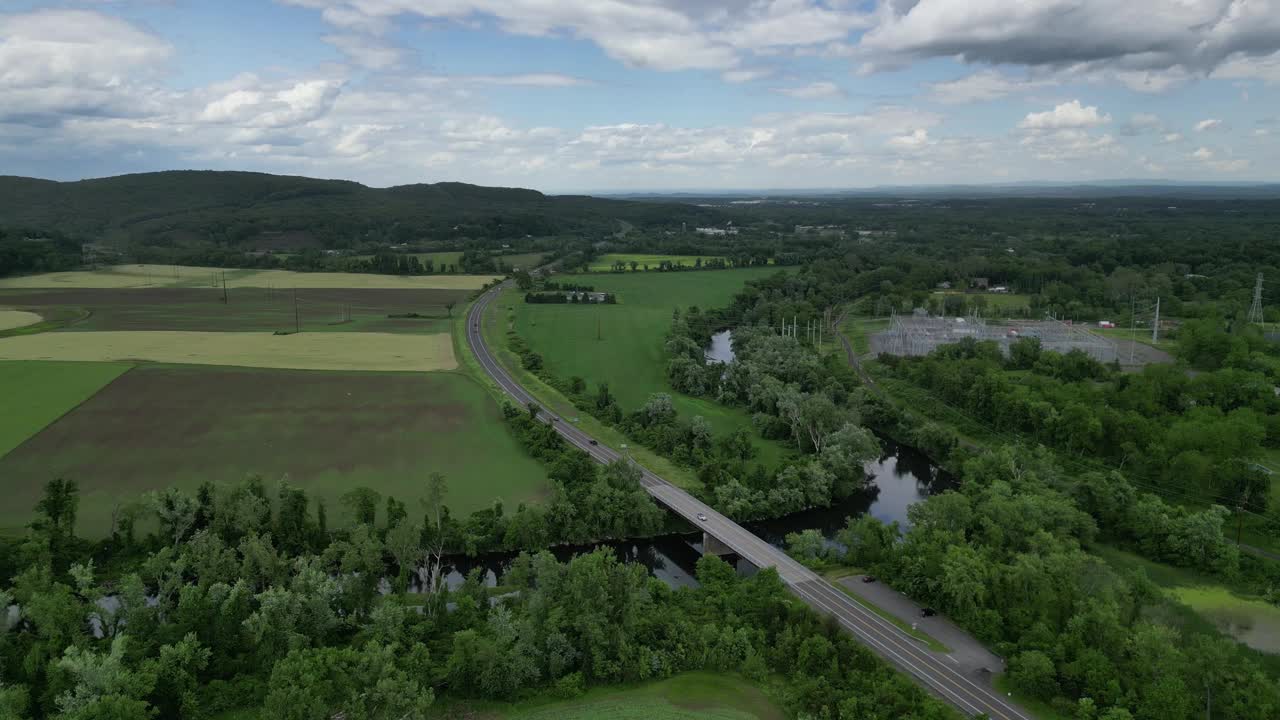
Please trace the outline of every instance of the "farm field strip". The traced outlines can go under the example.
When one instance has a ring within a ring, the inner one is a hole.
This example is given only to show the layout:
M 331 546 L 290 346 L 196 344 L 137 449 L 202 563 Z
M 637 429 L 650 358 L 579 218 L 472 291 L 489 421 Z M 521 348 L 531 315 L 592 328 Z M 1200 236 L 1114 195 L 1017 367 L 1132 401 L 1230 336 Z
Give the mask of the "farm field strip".
M 332 332 L 283 335 L 255 332 L 119 331 L 46 333 L 0 338 L 0 360 L 119 361 L 145 360 L 154 362 L 313 370 L 414 371 L 451 370 L 457 367 L 450 336 L 446 333 L 423 335 L 380 333 Z
M 0 458 L 93 395 L 129 369 L 131 365 L 122 363 L 16 362 L 0 361 L 0 386 L 3 390 L 4 411 L 0 413 Z
M 0 504 L 0 531 L 13 532 L 28 523 L 44 483 L 58 476 L 78 481 L 81 490 L 80 529 L 87 537 L 101 537 L 110 531 L 112 510 L 138 500 L 144 492 L 174 486 L 192 493 L 202 482 L 233 483 L 257 473 L 271 486 L 282 477 L 327 504 L 331 523 L 346 522 L 341 497 L 353 488 L 364 485 L 416 508 L 424 495 L 428 473 L 440 471 L 448 480 L 447 504 L 455 514 L 464 515 L 501 499 L 512 511 L 520 502 L 538 502 L 549 492 L 545 469 L 522 449 L 504 425 L 500 410 L 483 387 L 462 373 L 418 373 L 312 372 L 187 365 L 140 365 L 99 390 L 113 375 L 105 373 L 67 405 L 80 405 L 0 458 L 6 501 Z M 66 377 L 56 377 L 44 385 L 66 385 Z M 66 363 L 58 365 L 92 368 L 96 365 Z M 129 367 L 115 366 L 115 376 Z
M 240 288 L 228 291 L 225 305 L 222 289 L 200 288 L 94 289 L 0 289 L 0 305 L 27 309 L 51 319 L 72 309 L 87 315 L 64 328 L 70 331 L 127 330 L 187 330 L 212 331 L 239 330 L 292 331 L 297 321 L 304 331 L 446 332 L 449 324 L 447 304 L 463 302 L 470 292 L 458 290 L 334 289 L 298 289 L 296 309 L 293 289 Z
M 0 279 L 0 288 L 28 289 L 41 288 L 129 288 L 183 287 L 192 288 L 221 286 L 221 278 L 225 276 L 227 288 L 266 287 L 270 286 L 282 289 L 303 288 L 432 289 L 475 290 L 498 277 L 490 275 L 446 275 L 400 276 L 354 273 L 310 273 L 281 270 L 231 269 L 161 265 L 122 265 L 91 271 L 71 271 Z
M 32 325 L 39 322 L 43 319 L 39 314 L 25 311 L 0 309 L 0 331 L 12 329 Z

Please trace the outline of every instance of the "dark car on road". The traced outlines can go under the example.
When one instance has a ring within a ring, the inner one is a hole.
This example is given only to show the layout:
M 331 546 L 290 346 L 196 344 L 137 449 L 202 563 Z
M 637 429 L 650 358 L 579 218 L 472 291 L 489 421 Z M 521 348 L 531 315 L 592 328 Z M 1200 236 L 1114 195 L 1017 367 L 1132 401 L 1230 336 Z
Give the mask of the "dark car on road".
M 597 440 L 593 439 L 591 439 L 590 441 L 589 439 L 589 444 L 593 446 L 597 446 L 599 444 Z
M 932 617 L 936 615 L 937 611 L 930 607 L 925 607 L 921 609 L 920 613 L 922 617 Z
M 876 577 L 871 575 L 863 575 L 862 578 L 862 582 L 867 583 L 871 583 L 876 582 Z

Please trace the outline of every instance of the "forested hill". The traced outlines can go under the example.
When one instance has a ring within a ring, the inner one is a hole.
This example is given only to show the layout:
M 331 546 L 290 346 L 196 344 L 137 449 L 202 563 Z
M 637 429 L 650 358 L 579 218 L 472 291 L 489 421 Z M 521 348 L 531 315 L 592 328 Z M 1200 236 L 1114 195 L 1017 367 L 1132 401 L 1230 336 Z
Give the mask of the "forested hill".
M 484 187 L 452 182 L 408 185 L 383 189 L 371 188 L 354 182 L 243 172 L 201 171 L 167 171 L 70 182 L 59 182 L 21 177 L 0 177 L 0 226 L 37 228 L 85 237 L 150 244 L 185 244 L 207 242 L 231 246 L 271 244 L 289 246 L 341 247 L 375 235 L 379 240 L 405 242 L 462 237 L 501 238 L 616 230 L 620 219 L 635 224 L 703 223 L 717 220 L 716 211 L 683 204 L 648 203 L 577 196 L 550 196 L 528 189 Z

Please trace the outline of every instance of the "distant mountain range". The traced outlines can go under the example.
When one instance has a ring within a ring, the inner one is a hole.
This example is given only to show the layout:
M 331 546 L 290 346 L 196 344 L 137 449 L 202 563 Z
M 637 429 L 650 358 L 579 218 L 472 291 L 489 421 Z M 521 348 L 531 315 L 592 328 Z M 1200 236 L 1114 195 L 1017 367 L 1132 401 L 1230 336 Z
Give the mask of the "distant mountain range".
M 1186 182 L 1166 180 L 1119 179 L 1080 183 L 1030 181 L 980 185 L 958 184 L 898 186 L 888 185 L 860 188 L 835 188 L 681 191 L 637 191 L 617 193 L 598 193 L 600 197 L 653 200 L 660 199 L 685 201 L 710 198 L 723 199 L 762 199 L 890 197 L 895 198 L 988 198 L 1011 197 L 1078 198 L 1127 197 L 1176 197 L 1199 198 L 1266 199 L 1280 198 L 1280 183 L 1240 182 Z
M 464 237 L 499 238 L 591 232 L 614 232 L 620 219 L 643 225 L 654 221 L 699 223 L 719 216 L 714 210 L 669 201 L 659 204 L 582 196 L 551 196 L 529 189 L 485 187 L 453 182 L 373 188 L 354 182 L 243 172 L 203 171 L 168 171 L 68 182 L 0 175 L 0 226 L 55 230 L 69 234 L 113 240 L 135 240 L 153 244 L 183 244 L 260 245 L 263 237 L 287 235 L 292 246 L 331 246 L 374 237 L 381 241 L 410 241 Z

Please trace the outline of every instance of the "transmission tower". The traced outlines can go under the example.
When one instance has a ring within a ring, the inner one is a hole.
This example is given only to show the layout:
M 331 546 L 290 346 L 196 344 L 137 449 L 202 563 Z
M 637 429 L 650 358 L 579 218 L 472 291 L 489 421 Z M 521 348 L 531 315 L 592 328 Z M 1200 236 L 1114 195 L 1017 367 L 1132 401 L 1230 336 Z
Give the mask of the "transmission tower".
M 1255 286 L 1252 304 L 1248 314 L 1248 322 L 1253 323 L 1263 323 L 1262 300 L 1263 274 L 1259 272 Z

